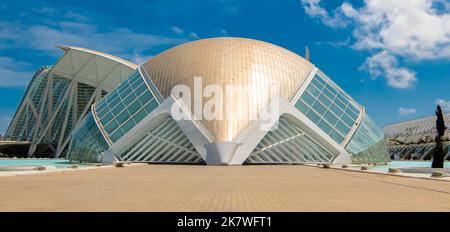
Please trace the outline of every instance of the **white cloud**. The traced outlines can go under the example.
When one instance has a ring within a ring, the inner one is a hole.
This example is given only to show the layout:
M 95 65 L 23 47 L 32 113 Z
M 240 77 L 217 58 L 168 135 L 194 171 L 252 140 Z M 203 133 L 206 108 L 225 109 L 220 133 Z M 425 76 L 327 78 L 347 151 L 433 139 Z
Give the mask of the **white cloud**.
M 450 100 L 442 99 L 436 99 L 435 104 L 440 105 L 445 112 L 450 112 Z
M 412 71 L 406 68 L 400 67 L 397 58 L 391 55 L 387 51 L 383 51 L 367 58 L 363 65 L 359 68 L 369 72 L 372 78 L 376 78 L 382 76 L 384 76 L 387 80 L 388 85 L 392 87 L 397 88 L 403 89 L 411 87 L 417 80 L 415 72 Z
M 65 13 L 65 17 L 73 19 L 79 21 L 89 21 L 89 18 L 83 15 L 76 12 L 69 10 L 71 11 L 69 11 Z
M 62 44 L 85 47 L 113 54 L 125 54 L 125 59 L 132 59 L 135 53 L 139 53 L 157 45 L 185 43 L 188 40 L 141 33 L 136 33 L 126 28 L 115 28 L 105 31 L 101 31 L 97 26 L 85 23 L 63 21 L 54 26 L 46 25 L 33 25 L 27 26 L 15 23 L 3 22 L 0 21 L 0 44 L 2 44 L 2 49 L 21 48 L 26 48 L 59 55 L 58 51 L 54 48 L 54 44 Z
M 0 87 L 22 87 L 27 85 L 29 81 L 33 74 L 30 70 L 31 65 L 25 62 L 19 61 L 13 59 L 8 57 L 0 57 Z
M 368 51 L 372 54 L 360 69 L 366 70 L 375 77 L 382 75 L 386 77 L 389 85 L 396 88 L 409 88 L 417 79 L 414 72 L 404 67 L 400 67 L 399 58 L 403 58 L 415 62 L 425 60 L 450 59 L 450 10 L 448 2 L 444 0 L 410 0 L 406 3 L 402 0 L 364 0 L 362 7 L 357 8 L 346 2 L 336 9 L 333 18 L 320 4 L 321 0 L 301 0 L 306 13 L 312 17 L 320 18 L 323 24 L 333 27 L 340 24 L 333 23 L 333 19 L 341 19 L 348 24 L 341 24 L 341 26 L 351 26 L 354 43 L 352 47 L 358 50 Z M 380 57 L 386 57 L 390 61 L 381 61 Z
M 176 26 L 172 26 L 171 29 L 173 33 L 174 31 L 174 33 L 179 35 L 183 34 L 184 30 L 181 28 Z
M 142 64 L 146 62 L 146 61 L 152 57 L 153 56 L 146 56 L 136 52 L 131 59 L 131 61 L 135 63 L 136 64 Z
M 401 107 L 397 109 L 399 110 L 398 111 L 400 115 L 407 115 L 416 113 L 416 109 L 414 108 L 405 108 Z
M 320 5 L 321 0 L 301 0 L 302 7 L 303 7 L 306 13 L 310 16 L 314 18 L 317 18 L 324 24 L 331 27 L 344 27 L 348 24 L 347 23 L 342 16 L 340 8 L 335 11 L 333 16 L 329 16 L 331 15 Z
M 195 40 L 201 38 L 196 34 L 198 33 L 192 32 L 189 34 L 189 37 Z
M 342 41 L 320 41 L 315 43 L 318 45 L 328 45 L 334 47 L 344 47 L 349 46 L 351 41 L 351 37 L 347 37 L 347 39 Z
M 32 10 L 36 12 L 36 13 L 45 14 L 51 15 L 55 14 L 57 10 L 51 7 L 45 6 L 44 6 L 40 8 L 36 8 Z
M 214 30 L 214 33 L 217 34 L 221 35 L 222 36 L 227 36 L 228 34 L 228 32 L 224 29 L 221 28 L 219 29 Z
M 352 19 L 356 25 L 354 32 L 354 36 L 356 40 L 355 48 L 364 50 L 379 49 L 386 50 L 392 54 L 419 60 L 426 59 L 431 59 L 450 58 L 450 13 L 448 12 L 439 14 L 436 7 L 433 3 L 439 2 L 436 0 L 409 0 L 407 5 L 403 0 L 365 0 L 365 6 L 357 10 L 347 3 L 349 10 L 344 12 L 345 15 Z

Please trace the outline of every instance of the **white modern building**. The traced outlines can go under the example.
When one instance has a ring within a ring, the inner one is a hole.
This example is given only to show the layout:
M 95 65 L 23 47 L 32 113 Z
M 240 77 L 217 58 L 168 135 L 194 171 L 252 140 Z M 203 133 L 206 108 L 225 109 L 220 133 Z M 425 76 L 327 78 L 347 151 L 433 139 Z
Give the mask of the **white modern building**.
M 11 153 L 18 156 L 23 155 L 33 156 L 40 155 L 50 155 L 58 157 L 65 154 L 70 140 L 69 136 L 73 128 L 77 126 L 89 111 L 92 104 L 98 101 L 109 92 L 116 88 L 121 82 L 127 79 L 130 74 L 136 70 L 138 66 L 122 59 L 100 52 L 78 47 L 66 46 L 58 46 L 65 54 L 52 66 L 45 66 L 36 71 L 29 84 L 14 116 L 2 140 L 7 140 L 0 143 L 0 152 Z
M 432 116 L 401 122 L 386 126 L 384 129 L 388 146 L 388 150 L 391 154 L 391 158 L 397 160 L 429 160 L 432 158 L 435 146 L 436 128 L 436 116 Z M 450 113 L 444 114 L 444 120 L 447 126 L 447 130 L 443 138 L 444 151 L 446 152 L 445 160 L 450 160 Z
M 68 154 L 69 159 L 82 162 L 107 162 L 122 161 L 156 163 L 183 163 L 217 165 L 225 165 L 295 163 L 333 163 L 337 164 L 387 162 L 389 158 L 383 132 L 367 115 L 363 106 L 359 104 L 309 61 L 283 48 L 265 42 L 241 38 L 213 38 L 186 43 L 161 53 L 141 65 L 124 81 L 101 100 L 93 104 L 90 113 L 73 129 Z M 224 91 L 223 104 L 214 105 L 215 112 L 226 112 L 223 118 L 198 118 L 197 111 L 207 108 L 214 96 L 203 93 L 209 86 L 224 90 L 231 86 L 240 86 L 232 91 Z M 174 87 L 185 87 L 191 91 L 189 97 L 174 94 Z M 265 112 L 275 113 L 275 120 L 266 120 Z M 196 86 L 196 78 L 202 78 L 200 87 Z

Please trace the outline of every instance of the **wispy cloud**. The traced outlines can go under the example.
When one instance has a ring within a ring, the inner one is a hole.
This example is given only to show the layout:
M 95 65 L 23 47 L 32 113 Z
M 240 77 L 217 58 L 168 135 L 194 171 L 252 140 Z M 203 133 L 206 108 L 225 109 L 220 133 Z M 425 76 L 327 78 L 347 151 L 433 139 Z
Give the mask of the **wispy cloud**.
M 65 13 L 65 17 L 73 19 L 79 21 L 89 21 L 89 18 L 83 15 L 78 13 L 71 10 L 70 10 Z
M 173 38 L 157 35 L 134 32 L 127 28 L 112 28 L 105 31 L 101 30 L 95 25 L 86 23 L 63 21 L 55 25 L 23 25 L 18 23 L 0 22 L 0 44 L 3 44 L 2 49 L 22 48 L 26 48 L 44 52 L 50 54 L 59 55 L 58 51 L 54 48 L 54 44 L 64 44 L 85 47 L 113 54 L 123 54 L 125 59 L 131 59 L 135 53 L 142 53 L 146 50 L 158 45 L 173 44 L 178 44 L 188 41 L 185 39 Z
M 308 15 L 315 18 L 319 18 L 323 24 L 334 28 L 345 27 L 352 29 L 353 48 L 358 50 L 367 51 L 371 54 L 360 68 L 369 72 L 373 78 L 380 76 L 385 76 L 389 86 L 396 88 L 411 88 L 417 80 L 416 73 L 410 69 L 402 66 L 399 58 L 415 61 L 443 59 L 450 60 L 450 28 L 448 24 L 450 17 L 449 9 L 445 1 L 439 0 L 409 0 L 407 5 L 403 0 L 365 0 L 360 8 L 356 8 L 346 1 L 331 14 L 321 6 L 321 0 L 301 0 L 302 5 Z M 381 57 L 388 58 L 388 62 L 381 62 Z
M 347 37 L 347 39 L 343 41 L 320 41 L 315 43 L 318 45 L 325 45 L 335 47 L 345 47 L 349 46 L 351 42 L 351 38 L 349 37 Z
M 56 9 L 48 6 L 43 6 L 39 8 L 34 8 L 33 11 L 40 14 L 45 14 L 52 15 L 56 13 L 57 11 Z
M 411 87 L 417 80 L 415 72 L 406 68 L 398 66 L 400 65 L 396 57 L 391 55 L 388 52 L 384 51 L 371 56 L 365 60 L 364 64 L 360 68 L 360 70 L 364 70 L 369 72 L 372 78 L 376 78 L 382 76 L 387 79 L 388 85 L 396 88 L 403 89 Z
M 179 35 L 183 34 L 184 30 L 181 28 L 177 26 L 172 26 L 171 28 L 172 32 L 178 35 Z
M 16 61 L 15 59 L 8 57 L 0 57 L 0 87 L 21 87 L 26 86 L 30 79 L 33 73 L 30 69 L 31 65 L 28 63 L 21 61 Z
M 217 0 L 216 2 L 220 4 L 220 8 L 221 8 L 223 13 L 228 14 L 235 14 L 233 15 L 239 14 L 240 10 L 238 4 L 239 1 L 233 0 Z
M 176 34 L 184 37 L 191 40 L 195 40 L 200 39 L 200 38 L 196 32 L 184 29 L 180 27 L 176 26 L 172 26 L 171 29 L 172 32 Z
M 444 111 L 449 112 L 450 112 L 450 100 L 442 99 L 436 99 L 435 104 L 440 105 Z
M 135 63 L 136 64 L 142 64 L 144 63 L 153 56 L 149 55 L 151 56 L 143 55 L 141 54 L 136 52 L 131 59 L 131 61 Z
M 200 38 L 197 33 L 193 32 L 190 32 L 189 35 L 189 37 L 195 40 Z
M 319 19 L 322 23 L 328 26 L 333 27 L 345 27 L 348 23 L 342 16 L 341 9 L 339 8 L 335 11 L 333 15 L 329 14 L 320 4 L 321 0 L 301 0 L 301 2 L 302 6 L 307 14 L 311 17 Z
M 399 110 L 398 111 L 400 115 L 408 115 L 416 113 L 416 109 L 414 108 L 405 108 L 401 107 L 397 109 Z
M 217 34 L 221 36 L 227 36 L 228 34 L 228 33 L 225 29 L 221 28 L 217 29 L 216 28 L 213 32 L 216 34 Z
M 31 9 L 33 13 L 33 20 L 0 21 L 0 50 L 28 49 L 39 52 L 45 55 L 60 56 L 60 51 L 54 48 L 54 44 L 63 44 L 84 47 L 120 56 L 125 59 L 136 61 L 141 61 L 140 57 L 148 57 L 149 50 L 156 46 L 165 45 L 175 45 L 189 41 L 187 34 L 185 38 L 176 38 L 172 37 L 146 33 L 140 33 L 125 27 L 121 27 L 107 26 L 99 27 L 97 22 L 82 14 L 73 9 L 63 9 L 44 6 Z M 4 74 L 13 75 L 18 73 L 8 72 L 2 70 Z

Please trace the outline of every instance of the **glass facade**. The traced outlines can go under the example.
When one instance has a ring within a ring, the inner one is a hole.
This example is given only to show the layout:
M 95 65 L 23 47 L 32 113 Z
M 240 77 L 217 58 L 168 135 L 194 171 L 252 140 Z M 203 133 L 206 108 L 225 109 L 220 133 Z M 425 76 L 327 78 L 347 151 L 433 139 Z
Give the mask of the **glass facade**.
M 108 149 L 109 145 L 108 144 L 101 133 L 94 120 L 92 113 L 88 113 L 84 119 L 80 123 L 78 127 L 74 129 L 72 133 L 72 137 L 68 153 L 68 159 L 72 161 L 85 162 L 101 162 L 103 158 L 104 152 Z
M 69 90 L 70 80 L 54 74 L 51 83 L 48 79 L 48 71 L 50 67 L 43 67 L 34 75 L 31 82 L 26 91 L 22 101 L 19 106 L 23 105 L 23 109 L 17 112 L 14 117 L 18 117 L 16 124 L 10 129 L 6 135 L 11 140 L 26 140 L 31 141 L 37 129 L 37 137 L 41 136 L 45 127 L 48 125 L 50 117 L 49 111 L 56 109 L 60 102 L 64 100 L 64 94 Z M 45 142 L 56 146 L 56 141 L 61 133 L 61 129 L 67 106 L 65 103 L 57 114 L 48 132 L 49 136 L 45 136 L 43 140 Z M 52 84 L 50 89 L 51 91 L 49 96 L 52 96 L 52 106 L 49 105 L 50 100 L 45 98 L 46 94 L 45 92 L 46 88 L 50 83 Z M 69 117 L 67 123 L 65 135 L 63 139 L 67 138 L 68 133 L 70 130 L 70 126 L 73 118 Z M 42 109 L 42 117 L 40 120 L 41 125 L 37 128 L 36 116 L 40 113 Z M 31 102 L 25 103 L 23 101 L 29 93 L 30 101 Z
M 135 71 L 128 79 L 123 82 L 113 91 L 106 96 L 95 106 L 95 110 L 102 126 L 104 130 L 112 141 L 115 142 L 118 140 L 158 106 L 158 103 L 152 93 L 148 88 L 143 79 L 138 71 Z
M 387 146 L 385 141 L 383 132 L 367 114 L 365 114 L 361 124 L 356 131 L 345 148 L 348 152 L 352 153 L 352 162 L 355 163 L 382 162 L 388 162 L 390 159 L 390 157 L 387 150 Z
M 349 132 L 351 127 L 354 125 L 360 113 L 360 106 L 341 89 L 327 77 L 320 72 L 318 72 L 307 87 L 298 101 L 296 102 L 295 107 L 308 117 L 309 119 L 319 127 L 335 141 L 340 144 L 341 144 Z

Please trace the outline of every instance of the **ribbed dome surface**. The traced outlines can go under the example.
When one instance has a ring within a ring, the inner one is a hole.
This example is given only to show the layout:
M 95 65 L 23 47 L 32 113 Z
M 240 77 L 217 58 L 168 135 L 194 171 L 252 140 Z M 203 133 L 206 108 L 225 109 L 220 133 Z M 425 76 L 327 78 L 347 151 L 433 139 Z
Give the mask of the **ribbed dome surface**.
M 220 120 L 199 120 L 211 133 L 219 141 L 232 141 L 243 129 L 247 127 L 255 115 L 259 115 L 261 109 L 265 108 L 273 96 L 278 95 L 288 100 L 313 68 L 312 64 L 298 55 L 283 48 L 264 42 L 250 39 L 225 37 L 200 40 L 180 45 L 164 52 L 147 61 L 143 66 L 156 86 L 164 97 L 168 97 L 171 93 L 172 88 L 177 85 L 182 84 L 189 87 L 194 98 L 194 77 L 202 77 L 203 88 L 208 85 L 218 85 L 224 92 L 224 104 L 222 110 L 226 115 Z M 231 93 L 226 91 L 227 84 L 233 86 L 235 91 Z M 203 98 L 203 105 L 211 98 Z

